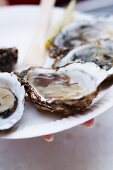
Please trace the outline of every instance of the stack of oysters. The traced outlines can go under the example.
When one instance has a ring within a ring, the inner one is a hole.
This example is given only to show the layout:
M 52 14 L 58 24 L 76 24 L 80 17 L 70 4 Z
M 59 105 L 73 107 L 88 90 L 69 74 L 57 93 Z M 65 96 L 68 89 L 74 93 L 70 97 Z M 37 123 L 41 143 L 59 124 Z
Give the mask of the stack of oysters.
M 48 48 L 48 53 L 50 57 L 54 58 L 54 61 L 50 68 L 36 67 L 31 67 L 19 73 L 8 73 L 8 70 L 12 71 L 13 66 L 16 62 L 15 60 L 8 65 L 8 69 L 0 70 L 0 71 L 5 73 L 0 73 L 0 130 L 8 129 L 15 125 L 21 118 L 23 114 L 24 108 L 24 99 L 27 94 L 30 99 L 35 105 L 38 109 L 67 116 L 78 114 L 83 114 L 84 110 L 85 110 L 91 106 L 94 100 L 102 91 L 111 87 L 113 83 L 113 17 L 110 16 L 105 18 L 94 18 L 91 20 L 81 20 L 78 22 L 75 21 L 61 30 L 52 40 Z M 10 49 L 5 49 L 5 53 L 1 54 L 3 57 L 7 55 Z M 17 52 L 13 47 L 10 51 L 17 56 Z

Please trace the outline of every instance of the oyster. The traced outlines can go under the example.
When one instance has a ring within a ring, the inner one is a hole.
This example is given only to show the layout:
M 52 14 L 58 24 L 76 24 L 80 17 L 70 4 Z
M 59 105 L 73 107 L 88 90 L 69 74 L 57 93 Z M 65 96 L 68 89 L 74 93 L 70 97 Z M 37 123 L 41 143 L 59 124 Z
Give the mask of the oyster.
M 10 128 L 20 120 L 22 116 L 24 108 L 24 101 L 25 91 L 23 85 L 22 87 L 19 81 L 18 82 L 17 76 L 9 73 L 0 73 L 0 130 L 10 129 L 8 128 Z
M 84 62 L 93 62 L 99 66 L 99 67 L 103 69 L 108 70 L 113 66 L 113 40 L 107 39 L 103 40 L 100 40 L 87 44 L 77 47 L 71 51 L 64 57 L 60 59 L 56 59 L 53 65 L 53 67 L 60 67 L 70 62 L 74 61 L 79 62 L 83 61 Z
M 3 72 L 12 72 L 14 69 L 17 62 L 18 56 L 18 50 L 15 48 L 2 48 L 4 49 L 0 49 L 0 71 Z
M 48 111 L 52 112 L 56 112 L 66 116 L 81 113 L 91 104 L 93 100 L 103 88 L 108 75 L 106 71 L 102 69 L 99 68 L 96 64 L 92 63 L 71 63 L 67 65 L 58 69 L 50 69 L 40 68 L 34 67 L 24 71 L 21 73 L 22 81 L 22 82 L 25 86 L 26 90 L 28 94 L 31 99 L 39 109 Z
M 57 57 L 61 58 L 66 55 L 69 51 L 76 47 L 86 43 L 94 41 L 100 39 L 112 38 L 113 36 L 113 17 L 111 16 L 107 17 L 105 17 L 97 19 L 98 18 L 93 18 L 89 20 L 85 20 L 75 21 L 61 30 L 57 36 L 53 38 L 52 42 L 49 48 L 49 53 L 50 57 L 52 57 L 57 58 Z

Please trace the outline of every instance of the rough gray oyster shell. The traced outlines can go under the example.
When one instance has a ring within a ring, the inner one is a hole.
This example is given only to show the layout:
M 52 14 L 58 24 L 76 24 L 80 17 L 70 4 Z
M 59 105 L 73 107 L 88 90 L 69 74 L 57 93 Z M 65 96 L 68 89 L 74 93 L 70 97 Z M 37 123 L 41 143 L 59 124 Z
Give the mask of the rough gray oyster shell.
M 71 51 L 64 57 L 60 59 L 56 59 L 53 65 L 53 69 L 55 67 L 60 67 L 64 65 L 73 61 L 80 62 L 93 62 L 99 66 L 99 67 L 103 69 L 108 70 L 113 66 L 113 40 L 107 39 L 103 40 L 101 40 L 95 41 L 91 43 L 88 43 L 84 45 L 77 47 Z
M 10 72 L 14 71 L 16 63 L 17 63 L 18 57 L 18 50 L 15 48 L 1 48 L 0 51 L 0 71 L 3 72 Z
M 113 16 L 109 16 L 109 17 L 98 18 L 93 18 L 93 17 L 89 20 L 83 20 L 77 21 L 75 20 L 74 22 L 62 29 L 56 37 L 54 37 L 51 44 L 49 48 L 49 56 L 55 58 L 59 57 L 60 58 L 64 57 L 68 52 L 74 48 L 84 44 L 90 42 L 101 39 L 112 38 L 113 38 Z

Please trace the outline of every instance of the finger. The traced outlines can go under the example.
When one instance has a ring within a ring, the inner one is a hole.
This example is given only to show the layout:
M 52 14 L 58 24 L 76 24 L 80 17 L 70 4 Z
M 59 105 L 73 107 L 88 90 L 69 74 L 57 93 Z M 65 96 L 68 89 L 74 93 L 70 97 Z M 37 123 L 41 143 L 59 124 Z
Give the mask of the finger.
M 85 126 L 88 127 L 92 127 L 94 123 L 94 119 L 92 119 L 82 124 Z
M 54 135 L 52 134 L 48 134 L 50 135 L 44 135 L 43 138 L 48 142 L 52 142 L 54 139 Z

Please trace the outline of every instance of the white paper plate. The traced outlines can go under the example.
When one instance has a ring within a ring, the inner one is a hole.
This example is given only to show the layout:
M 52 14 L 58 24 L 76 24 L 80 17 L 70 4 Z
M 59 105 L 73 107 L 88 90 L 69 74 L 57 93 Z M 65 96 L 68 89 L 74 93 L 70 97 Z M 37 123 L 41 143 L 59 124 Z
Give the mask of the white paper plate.
M 25 109 L 23 117 L 18 126 L 13 129 L 10 133 L 0 133 L 1 138 L 13 139 L 28 138 L 36 137 L 48 134 L 59 132 L 76 126 L 84 122 L 101 114 L 111 107 L 112 105 L 113 107 L 113 86 L 109 91 L 97 105 L 93 107 L 83 115 L 69 116 L 71 117 L 66 118 L 62 118 L 55 115 L 42 113 L 38 112 L 33 106 L 33 105 L 26 103 L 25 105 Z M 10 47 L 14 46 L 18 48 L 19 50 L 19 62 L 18 66 L 19 68 L 21 64 L 24 56 L 32 38 L 34 32 L 37 27 L 38 21 L 38 7 L 32 6 L 15 6 L 13 7 L 6 7 L 0 8 L 0 47 Z M 53 17 L 53 26 L 62 16 L 63 12 L 62 10 L 58 8 L 54 10 Z M 76 13 L 76 20 L 82 18 L 91 19 L 91 17 L 89 16 L 78 13 Z

